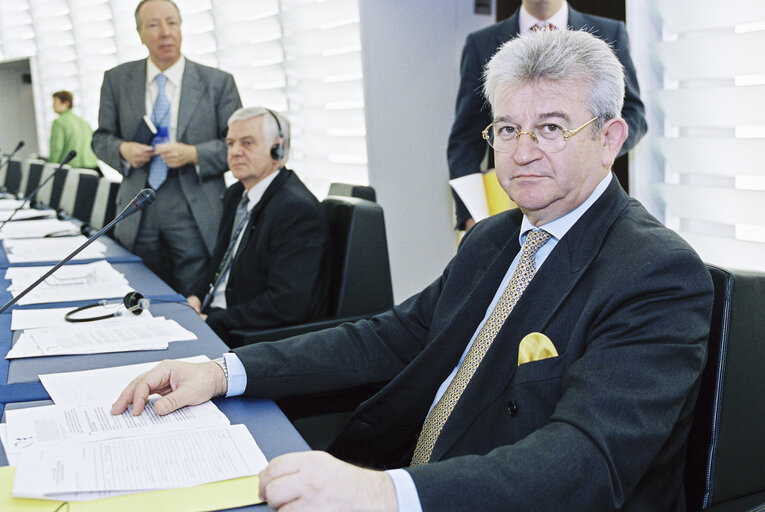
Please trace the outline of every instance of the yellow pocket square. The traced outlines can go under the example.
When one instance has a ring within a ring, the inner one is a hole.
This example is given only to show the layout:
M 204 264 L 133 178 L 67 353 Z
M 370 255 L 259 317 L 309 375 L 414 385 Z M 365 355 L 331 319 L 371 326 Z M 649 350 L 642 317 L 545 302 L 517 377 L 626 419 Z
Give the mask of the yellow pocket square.
M 518 361 L 518 366 L 530 362 L 558 356 L 557 350 L 551 340 L 543 334 L 538 332 L 534 332 L 525 336 L 521 341 L 519 346 Z

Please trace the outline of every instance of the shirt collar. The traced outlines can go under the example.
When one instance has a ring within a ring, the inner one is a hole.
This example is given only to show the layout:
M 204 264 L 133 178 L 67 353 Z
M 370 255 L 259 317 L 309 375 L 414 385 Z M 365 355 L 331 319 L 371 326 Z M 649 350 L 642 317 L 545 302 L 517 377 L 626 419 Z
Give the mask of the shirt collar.
M 537 19 L 533 16 L 522 6 L 519 11 L 519 25 L 521 34 L 525 34 L 531 32 L 531 27 L 538 23 L 551 23 L 558 28 L 564 28 L 568 26 L 569 11 L 567 1 L 564 1 L 560 9 L 547 20 L 541 20 Z
M 541 228 L 550 233 L 556 240 L 560 240 L 567 232 L 581 217 L 604 192 L 612 179 L 612 174 L 610 171 L 597 186 L 584 202 L 575 209 L 562 217 L 546 224 Z M 519 239 L 522 246 L 525 237 L 528 232 L 536 228 L 529 220 L 525 214 L 522 221 Z
M 179 60 L 164 71 L 161 71 L 153 62 L 151 58 L 147 58 L 147 63 L 146 84 L 148 88 L 154 81 L 156 76 L 160 73 L 164 73 L 167 78 L 173 85 L 177 87 L 181 84 L 183 75 L 185 68 L 186 59 L 183 55 Z
M 271 174 L 260 181 L 247 191 L 249 201 L 247 206 L 248 210 L 253 208 L 262 198 L 265 192 L 268 187 L 280 172 L 278 169 L 277 171 Z

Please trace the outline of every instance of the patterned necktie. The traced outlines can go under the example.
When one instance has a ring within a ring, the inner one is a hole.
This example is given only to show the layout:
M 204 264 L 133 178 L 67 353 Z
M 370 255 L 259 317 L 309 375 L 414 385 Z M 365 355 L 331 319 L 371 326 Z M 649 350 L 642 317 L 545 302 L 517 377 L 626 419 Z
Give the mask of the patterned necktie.
M 225 274 L 234 258 L 234 248 L 238 239 L 240 234 L 249 220 L 251 213 L 254 208 L 249 210 L 247 208 L 249 201 L 249 197 L 246 190 L 237 207 L 234 220 L 233 227 L 229 243 L 214 278 L 202 303 L 201 310 L 204 311 L 214 298 L 214 292 Z
M 518 264 L 505 290 L 468 351 L 455 376 L 437 403 L 426 418 L 415 449 L 411 465 L 421 465 L 429 462 L 436 441 L 444 425 L 502 326 L 535 273 L 535 254 L 552 236 L 542 229 L 529 232 L 522 248 Z
M 169 142 L 169 129 L 170 103 L 165 92 L 166 75 L 161 73 L 155 76 L 158 87 L 158 93 L 154 103 L 151 118 L 157 130 L 154 140 L 154 144 Z M 159 156 L 155 156 L 151 159 L 149 169 L 148 184 L 152 189 L 157 190 L 166 181 L 168 170 L 168 166 Z
M 548 31 L 556 30 L 557 27 L 554 24 L 550 23 L 538 22 L 531 27 L 531 30 L 533 31 L 550 30 Z

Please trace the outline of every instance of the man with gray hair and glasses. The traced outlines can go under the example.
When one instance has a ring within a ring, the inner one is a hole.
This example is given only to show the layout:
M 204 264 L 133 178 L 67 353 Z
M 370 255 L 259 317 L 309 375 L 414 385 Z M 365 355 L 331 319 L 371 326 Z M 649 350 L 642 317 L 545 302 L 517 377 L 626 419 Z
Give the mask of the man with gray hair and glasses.
M 277 342 L 244 347 L 226 355 L 228 378 L 219 364 L 164 363 L 130 383 L 112 407 L 115 415 L 134 403 L 133 415 L 141 412 L 151 390 L 172 390 L 154 405 L 162 413 L 225 393 L 272 397 L 332 390 L 386 380 L 390 383 L 358 409 L 327 452 L 295 453 L 274 458 L 260 475 L 260 494 L 273 508 L 286 510 L 481 511 L 577 510 L 602 511 L 684 510 L 683 478 L 686 440 L 703 365 L 712 306 L 712 283 L 705 265 L 688 245 L 624 193 L 610 169 L 629 130 L 620 115 L 624 90 L 623 70 L 607 43 L 583 31 L 541 31 L 508 41 L 487 65 L 484 90 L 493 110 L 493 121 L 483 133 L 494 149 L 500 184 L 519 208 L 480 221 L 462 240 L 459 251 L 440 277 L 420 293 L 371 320 Z

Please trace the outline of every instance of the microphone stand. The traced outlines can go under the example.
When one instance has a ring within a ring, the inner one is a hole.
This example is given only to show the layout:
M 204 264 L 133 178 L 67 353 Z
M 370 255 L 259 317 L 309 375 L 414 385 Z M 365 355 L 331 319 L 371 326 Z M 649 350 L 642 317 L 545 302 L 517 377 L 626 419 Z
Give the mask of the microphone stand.
M 3 306 L 0 309 L 0 315 L 15 304 L 28 293 L 83 250 L 104 233 L 110 229 L 116 224 L 128 216 L 142 209 L 153 201 L 154 197 L 149 197 L 147 205 L 145 203 L 140 206 L 136 203 L 137 199 L 135 199 L 127 206 L 124 211 L 108 224 L 101 229 L 73 252 L 49 270 L 42 276 Z M 127 212 L 131 205 L 135 207 L 132 211 Z M 153 196 L 153 190 L 150 194 Z M 144 192 L 143 190 L 139 195 Z

